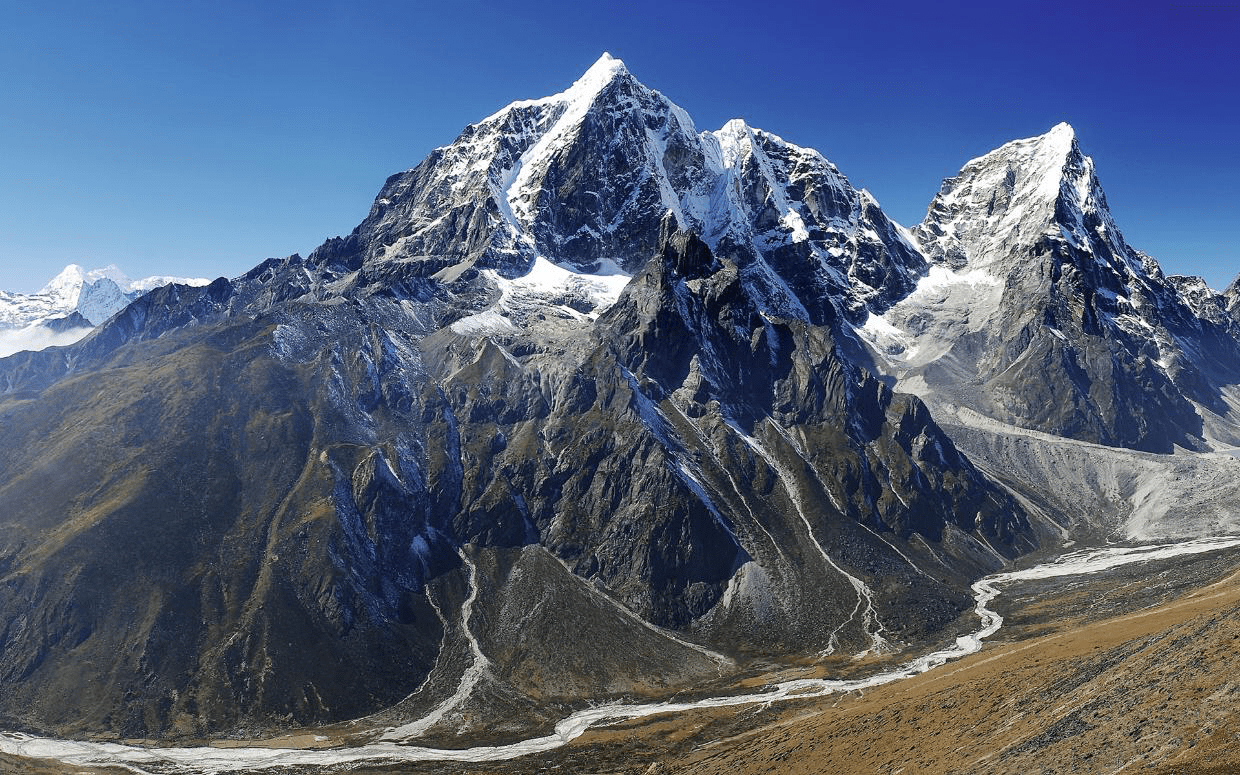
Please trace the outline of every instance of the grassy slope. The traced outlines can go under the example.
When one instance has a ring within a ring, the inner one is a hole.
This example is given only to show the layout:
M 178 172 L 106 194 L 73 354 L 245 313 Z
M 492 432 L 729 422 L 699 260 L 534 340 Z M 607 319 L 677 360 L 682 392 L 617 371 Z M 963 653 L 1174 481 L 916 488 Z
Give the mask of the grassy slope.
M 1240 555 L 1208 557 L 1160 566 L 1137 565 L 1082 584 L 1075 580 L 1027 589 L 1012 589 L 1006 600 L 1008 623 L 999 640 L 975 655 L 926 674 L 863 693 L 763 708 L 747 707 L 649 719 L 592 731 L 571 745 L 549 755 L 465 770 L 477 773 L 530 773 L 554 770 L 578 773 L 649 773 L 693 775 L 745 775 L 761 773 L 1101 773 L 1105 772 L 1200 773 L 1211 775 L 1240 771 L 1240 724 L 1234 711 L 1240 703 L 1240 682 L 1235 678 L 1240 649 Z M 428 765 L 415 768 L 360 770 L 364 774 L 462 771 Z

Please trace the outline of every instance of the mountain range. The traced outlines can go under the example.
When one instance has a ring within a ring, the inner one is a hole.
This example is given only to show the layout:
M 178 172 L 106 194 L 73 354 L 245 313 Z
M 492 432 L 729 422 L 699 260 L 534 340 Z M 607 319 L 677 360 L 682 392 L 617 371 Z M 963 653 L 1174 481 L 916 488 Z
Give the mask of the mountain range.
M 0 359 L 0 721 L 64 735 L 195 738 L 361 719 L 398 739 L 518 734 L 552 723 L 562 707 L 601 697 L 656 695 L 733 679 L 760 666 L 818 663 L 830 671 L 954 638 L 972 614 L 971 582 L 1019 557 L 1103 538 L 1190 536 L 1236 526 L 1240 432 L 1240 282 L 1219 294 L 1199 279 L 1170 276 L 1123 240 L 1090 161 L 1067 124 L 980 156 L 943 184 L 921 225 L 906 230 L 819 153 L 738 121 L 700 132 L 686 113 L 606 54 L 562 94 L 509 104 L 384 184 L 363 223 L 308 255 L 267 260 L 238 278 L 162 286 L 131 300 L 76 344 Z
M 145 292 L 172 283 L 191 285 L 206 285 L 209 280 L 163 276 L 154 276 L 135 281 L 128 278 L 114 265 L 88 271 L 75 264 L 70 264 L 37 293 L 27 294 L 0 291 L 0 356 L 23 350 L 37 350 L 49 346 L 71 344 Z

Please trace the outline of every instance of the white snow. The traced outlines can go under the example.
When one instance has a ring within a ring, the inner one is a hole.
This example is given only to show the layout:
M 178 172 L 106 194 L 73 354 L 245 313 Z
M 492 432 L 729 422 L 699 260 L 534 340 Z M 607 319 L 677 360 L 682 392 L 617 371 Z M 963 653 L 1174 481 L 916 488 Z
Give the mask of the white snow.
M 519 329 L 495 306 L 481 312 L 461 318 L 451 325 L 451 330 L 458 334 L 469 335 L 505 334 L 517 333 Z
M 865 323 L 863 325 L 861 331 L 865 332 L 869 338 L 877 339 L 881 337 L 887 337 L 895 339 L 901 339 L 905 338 L 905 332 L 888 321 L 886 317 L 872 313 L 869 313 Z
M 910 294 L 880 316 L 871 313 L 861 327 L 854 329 L 859 336 L 884 357 L 896 371 L 927 364 L 943 356 L 957 339 L 966 334 L 984 330 L 993 319 L 999 308 L 1004 288 L 1002 280 L 982 268 L 958 272 L 941 265 L 932 265 Z
M 298 327 L 286 324 L 279 324 L 272 330 L 272 337 L 273 343 L 272 350 L 276 357 L 282 360 L 290 360 L 306 343 L 307 338 L 302 330 Z
M 576 272 L 553 263 L 542 256 L 537 256 L 529 273 L 509 282 L 509 289 L 514 292 L 549 295 L 566 292 L 581 292 L 595 302 L 596 306 L 605 308 L 615 303 L 630 277 L 613 264 L 605 265 L 599 274 L 588 274 Z
M 582 273 L 560 266 L 541 256 L 537 256 L 527 274 L 515 279 L 507 279 L 494 270 L 483 270 L 482 275 L 500 290 L 500 299 L 487 309 L 456 321 L 451 327 L 454 332 L 467 335 L 508 334 L 520 331 L 531 316 L 552 314 L 570 321 L 591 321 L 616 302 L 630 277 L 613 264 L 603 263 L 598 273 Z M 589 312 L 578 311 L 577 306 L 588 306 Z M 576 306 L 570 306 L 566 302 L 574 302 Z

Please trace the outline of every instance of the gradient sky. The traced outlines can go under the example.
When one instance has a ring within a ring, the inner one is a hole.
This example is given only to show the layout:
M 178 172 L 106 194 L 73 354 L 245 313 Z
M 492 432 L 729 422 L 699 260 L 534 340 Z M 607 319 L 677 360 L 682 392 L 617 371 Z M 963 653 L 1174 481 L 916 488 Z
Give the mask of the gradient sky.
M 29 3 L 0 2 L 0 288 L 30 293 L 71 262 L 93 267 L 114 263 L 131 275 L 235 276 L 267 257 L 308 252 L 329 236 L 347 233 L 364 217 L 382 182 L 508 102 L 562 91 L 605 50 L 624 60 L 636 77 L 686 108 L 701 129 L 716 129 L 733 116 L 824 153 L 857 185 L 869 188 L 892 217 L 909 226 L 919 221 L 941 182 L 969 160 L 1011 139 L 1042 133 L 1062 119 L 1074 124 L 1084 152 L 1094 157 L 1113 212 L 1129 243 L 1154 255 L 1169 273 L 1200 274 L 1219 289 L 1240 271 L 1235 232 L 1240 224 L 1240 6 L 1231 0 L 1123 3 L 957 3 L 521 2 L 199 2 Z

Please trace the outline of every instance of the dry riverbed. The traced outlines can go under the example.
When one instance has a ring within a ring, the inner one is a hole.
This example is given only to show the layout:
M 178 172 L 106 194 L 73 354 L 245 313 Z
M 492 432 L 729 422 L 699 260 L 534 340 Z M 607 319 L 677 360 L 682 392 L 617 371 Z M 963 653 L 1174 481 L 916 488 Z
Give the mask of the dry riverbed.
M 1240 551 L 1232 549 L 1118 567 L 1098 574 L 1007 583 L 992 607 L 1005 617 L 1003 628 L 977 653 L 917 676 L 851 694 L 653 716 L 593 729 L 561 749 L 495 764 L 438 763 L 347 766 L 349 772 L 370 775 L 405 773 L 690 773 L 707 774 L 856 772 L 875 773 L 1067 773 L 1088 772 L 1219 773 L 1240 771 Z M 116 768 L 87 768 L 0 758 L 0 772 L 30 775 L 122 773 Z M 265 771 L 279 774 L 325 772 L 322 768 L 292 767 Z
M 1230 551 L 1125 566 L 1097 575 L 1008 584 L 993 606 L 1006 617 L 1003 627 L 981 652 L 914 678 L 850 695 L 756 707 L 711 710 L 677 717 L 656 717 L 594 730 L 552 754 L 485 766 L 362 768 L 358 773 L 679 773 L 701 775 L 846 772 L 853 773 L 1219 773 L 1240 772 L 1240 552 Z

